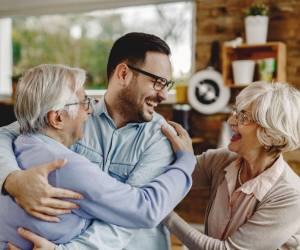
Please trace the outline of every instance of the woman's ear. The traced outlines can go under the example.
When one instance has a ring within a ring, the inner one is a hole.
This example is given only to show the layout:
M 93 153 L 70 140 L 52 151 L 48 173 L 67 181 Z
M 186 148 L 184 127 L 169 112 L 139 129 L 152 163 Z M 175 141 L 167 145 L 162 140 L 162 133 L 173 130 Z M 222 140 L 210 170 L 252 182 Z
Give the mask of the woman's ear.
M 64 125 L 64 122 L 65 118 L 63 112 L 64 111 L 49 111 L 47 114 L 48 122 L 50 126 L 56 129 L 63 129 Z

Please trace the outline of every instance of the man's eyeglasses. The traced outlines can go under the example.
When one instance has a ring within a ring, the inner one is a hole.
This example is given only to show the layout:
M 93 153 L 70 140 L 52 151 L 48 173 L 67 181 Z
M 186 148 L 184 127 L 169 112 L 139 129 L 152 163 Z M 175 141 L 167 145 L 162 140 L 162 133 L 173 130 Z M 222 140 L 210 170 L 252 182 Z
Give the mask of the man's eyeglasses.
M 247 126 L 248 125 L 254 122 L 256 122 L 251 118 L 249 116 L 248 114 L 247 116 L 247 111 L 244 110 L 238 111 L 236 107 L 233 107 L 233 109 L 231 115 L 235 118 L 236 118 L 239 124 Z
M 69 103 L 64 106 L 78 105 L 82 105 L 83 109 L 86 111 L 88 111 L 90 109 L 91 105 L 91 103 L 95 100 L 89 97 L 86 97 L 85 100 L 84 100 L 80 102 Z
M 174 83 L 175 82 L 171 80 L 167 80 L 167 79 L 153 74 L 135 67 L 130 65 L 127 65 L 130 69 L 142 74 L 150 77 L 154 79 L 155 81 L 153 87 L 156 91 L 158 91 L 162 90 L 166 88 L 168 91 L 173 87 Z

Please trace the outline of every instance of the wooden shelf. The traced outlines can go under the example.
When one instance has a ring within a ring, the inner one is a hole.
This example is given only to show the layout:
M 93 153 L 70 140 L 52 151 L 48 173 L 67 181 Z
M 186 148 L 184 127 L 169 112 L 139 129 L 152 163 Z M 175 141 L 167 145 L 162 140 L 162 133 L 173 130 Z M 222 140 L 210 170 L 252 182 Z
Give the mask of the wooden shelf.
M 280 81 L 286 81 L 286 45 L 281 42 L 269 42 L 269 43 L 249 45 L 245 44 L 235 47 L 231 47 L 223 44 L 222 51 L 222 70 L 224 82 L 225 86 L 232 87 L 245 87 L 243 86 L 239 86 L 234 84 L 233 78 L 232 65 L 232 61 L 237 60 L 257 60 L 269 58 L 275 58 L 276 63 L 276 67 L 273 80 Z M 257 77 L 253 79 L 254 81 L 258 80 Z

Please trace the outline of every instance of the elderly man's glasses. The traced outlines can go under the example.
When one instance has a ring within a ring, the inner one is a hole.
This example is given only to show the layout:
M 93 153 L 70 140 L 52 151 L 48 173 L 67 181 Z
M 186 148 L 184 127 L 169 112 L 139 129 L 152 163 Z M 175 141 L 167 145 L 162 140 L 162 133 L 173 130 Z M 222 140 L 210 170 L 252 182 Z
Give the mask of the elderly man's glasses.
M 64 106 L 78 105 L 82 105 L 83 109 L 86 111 L 88 111 L 89 110 L 94 99 L 90 98 L 91 97 L 86 97 L 85 100 L 84 100 L 80 102 L 76 102 L 67 104 Z
M 152 78 L 155 80 L 154 83 L 153 88 L 157 91 L 158 91 L 162 90 L 166 88 L 168 91 L 173 87 L 174 83 L 174 81 L 165 79 L 165 78 L 158 76 L 148 72 L 135 67 L 130 65 L 127 65 L 130 69 L 147 76 Z
M 233 107 L 231 115 L 236 119 L 237 119 L 237 122 L 242 125 L 248 125 L 254 122 L 254 120 L 253 119 L 249 117 L 249 113 L 247 116 L 247 111 L 244 110 L 238 111 L 236 107 Z

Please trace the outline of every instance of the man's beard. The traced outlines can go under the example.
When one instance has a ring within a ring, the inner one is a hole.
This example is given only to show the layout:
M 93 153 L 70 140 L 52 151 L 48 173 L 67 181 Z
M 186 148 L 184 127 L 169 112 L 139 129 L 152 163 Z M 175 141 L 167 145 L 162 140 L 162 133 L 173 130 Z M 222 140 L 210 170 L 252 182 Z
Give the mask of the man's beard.
M 137 82 L 133 80 L 129 85 L 129 86 L 124 89 L 119 93 L 118 98 L 119 99 L 118 104 L 118 110 L 120 114 L 126 121 L 130 122 L 134 122 L 139 123 L 152 121 L 153 115 L 147 114 L 144 110 L 144 103 L 138 103 L 137 104 L 135 91 L 136 91 Z M 154 97 L 147 97 L 153 100 L 157 98 Z

